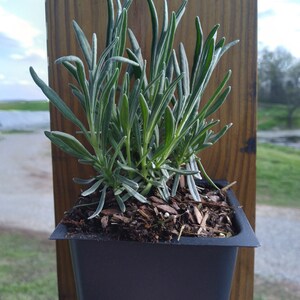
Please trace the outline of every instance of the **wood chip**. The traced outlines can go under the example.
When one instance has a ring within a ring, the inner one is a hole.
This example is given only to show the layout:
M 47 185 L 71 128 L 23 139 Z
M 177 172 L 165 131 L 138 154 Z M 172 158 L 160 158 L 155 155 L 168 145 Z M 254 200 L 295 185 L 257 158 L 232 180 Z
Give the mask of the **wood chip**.
M 103 209 L 101 212 L 101 214 L 108 216 L 112 216 L 112 215 L 120 213 L 120 210 L 118 209 L 113 208 L 109 208 L 107 209 Z
M 173 200 L 174 201 L 171 200 L 170 206 L 172 206 L 175 210 L 179 211 L 180 209 L 179 205 Z
M 209 216 L 209 214 L 210 213 L 206 212 L 201 222 L 200 226 L 203 228 L 207 227 L 206 226 L 206 222 Z
M 197 224 L 198 224 L 200 225 L 202 221 L 203 217 L 201 213 L 196 205 L 193 206 L 194 210 L 194 215 L 196 219 Z
M 191 223 L 194 224 L 196 223 L 196 221 L 193 214 L 191 214 L 191 213 L 188 209 L 186 213 L 188 214 L 188 218 Z
M 162 211 L 165 212 L 167 212 L 171 214 L 177 214 L 177 211 L 172 207 L 168 205 L 164 204 L 165 205 L 158 205 L 157 208 Z
M 118 214 L 116 214 L 112 216 L 112 221 L 121 221 L 125 223 L 129 223 L 131 220 L 131 219 Z
M 138 209 L 137 212 L 138 212 L 144 217 L 148 220 L 149 220 L 152 218 L 148 215 L 147 214 L 143 209 Z
M 178 236 L 179 234 L 179 232 L 175 229 L 174 229 L 170 232 Z
M 197 236 L 198 234 L 199 236 L 202 231 L 203 229 L 204 228 L 200 227 L 197 232 Z
M 184 228 L 185 228 L 185 224 L 181 226 L 180 231 L 178 235 L 177 241 L 178 240 L 179 241 L 183 232 Z
M 101 225 L 104 230 L 106 227 L 107 227 L 109 218 L 107 217 L 109 216 L 103 216 L 101 219 Z
M 208 200 L 212 200 L 210 201 L 216 202 L 220 201 L 220 197 L 217 195 L 211 195 L 208 197 L 210 199 Z
M 226 215 L 226 219 L 228 223 L 232 226 L 232 222 L 228 215 Z
M 237 181 L 233 181 L 233 182 L 222 188 L 221 191 L 223 191 L 223 192 L 228 190 L 229 189 L 234 185 L 238 182 Z
M 163 204 L 166 202 L 160 198 L 159 198 L 155 196 L 151 196 L 150 198 L 149 196 L 149 200 L 152 202 L 159 204 Z

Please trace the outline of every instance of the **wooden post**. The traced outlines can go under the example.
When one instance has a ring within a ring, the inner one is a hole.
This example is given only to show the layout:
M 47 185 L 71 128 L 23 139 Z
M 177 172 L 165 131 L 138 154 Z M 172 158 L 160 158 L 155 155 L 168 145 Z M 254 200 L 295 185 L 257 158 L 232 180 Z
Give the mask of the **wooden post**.
M 176 43 L 183 41 L 186 47 L 188 56 L 192 60 L 195 37 L 194 19 L 198 14 L 201 18 L 203 30 L 206 34 L 216 23 L 221 23 L 220 34 L 226 36 L 228 42 L 240 38 L 240 43 L 225 54 L 216 70 L 206 95 L 210 94 L 230 67 L 234 73 L 231 79 L 232 91 L 227 102 L 216 117 L 221 119 L 221 125 L 232 122 L 234 125 L 227 135 L 216 145 L 201 155 L 202 159 L 208 172 L 213 178 L 226 179 L 230 182 L 237 179 L 238 183 L 234 189 L 253 227 L 255 220 L 255 213 L 256 171 L 255 167 L 256 153 L 256 98 L 257 4 L 257 0 L 189 0 L 188 7 L 177 32 Z M 80 116 L 81 112 L 78 104 L 71 94 L 67 84 L 70 79 L 67 73 L 59 66 L 53 64 L 54 60 L 61 56 L 69 54 L 79 55 L 71 23 L 74 18 L 82 27 L 87 36 L 91 36 L 93 32 L 97 32 L 100 48 L 104 48 L 106 21 L 106 0 L 46 0 L 46 11 L 48 42 L 49 70 L 49 83 Z M 78 165 L 75 159 L 68 157 L 54 146 L 52 150 L 55 209 L 56 223 L 60 220 L 65 210 L 72 206 L 79 193 L 78 187 L 72 182 L 72 178 L 79 175 L 79 170 L 81 175 L 89 177 L 91 170 Z M 248 300 L 253 299 L 254 255 L 253 249 L 242 249 L 239 254 L 232 290 L 231 300 Z M 144 49 L 144 57 L 149 58 L 151 30 L 149 14 L 146 0 L 134 0 L 129 12 L 129 26 L 135 33 Z M 76 299 L 71 263 L 67 244 L 63 242 L 57 242 L 57 257 L 59 300 L 65 299 L 72 300 Z M 70 122 L 66 121 L 55 108 L 51 107 L 51 129 L 73 133 L 77 130 Z M 170 10 L 175 10 L 182 0 L 169 0 Z M 158 11 L 162 12 L 163 0 L 156 0 Z

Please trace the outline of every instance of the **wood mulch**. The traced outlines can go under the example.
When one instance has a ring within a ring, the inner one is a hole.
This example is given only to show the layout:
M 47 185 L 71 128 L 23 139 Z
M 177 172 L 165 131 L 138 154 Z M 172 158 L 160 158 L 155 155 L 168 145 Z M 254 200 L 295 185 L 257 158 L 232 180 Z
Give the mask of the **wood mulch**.
M 195 202 L 186 188 L 182 187 L 178 190 L 176 197 L 171 197 L 167 204 L 156 192 L 148 198 L 150 204 L 144 204 L 134 200 L 128 200 L 126 203 L 126 212 L 122 213 L 114 200 L 112 193 L 108 193 L 104 208 L 98 217 L 89 220 L 88 217 L 92 215 L 95 209 L 95 205 L 88 205 L 97 201 L 96 195 L 88 197 L 80 197 L 76 206 L 66 213 L 62 222 L 67 225 L 69 234 L 80 233 L 100 233 L 107 235 L 111 238 L 121 240 L 130 240 L 146 242 L 150 242 L 169 241 L 175 238 L 179 240 L 181 236 L 217 237 L 220 238 L 229 237 L 235 234 L 233 223 L 234 210 L 230 206 L 227 201 L 226 189 L 213 191 L 204 187 L 199 187 L 199 193 L 201 197 L 201 202 Z

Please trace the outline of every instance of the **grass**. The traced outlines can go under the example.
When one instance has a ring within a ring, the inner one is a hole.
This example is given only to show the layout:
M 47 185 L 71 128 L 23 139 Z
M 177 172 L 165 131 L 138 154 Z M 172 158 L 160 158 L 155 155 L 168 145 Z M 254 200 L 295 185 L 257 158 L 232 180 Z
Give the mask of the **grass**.
M 1 130 L 0 133 L 0 141 L 1 139 L 1 134 L 29 134 L 34 132 L 34 130 L 25 130 L 27 129 L 21 130 L 16 130 L 12 129 L 14 130 Z M 0 299 L 1 300 L 1 297 Z
M 0 101 L 0 110 L 18 110 L 37 111 L 48 111 L 49 109 L 49 103 L 47 100 L 31 101 L 25 101 L 19 100 L 17 101 Z
M 284 105 L 272 104 L 274 105 L 259 105 L 258 108 L 258 115 L 257 113 L 258 121 L 258 129 L 261 130 L 271 130 L 275 128 L 278 129 L 286 129 L 287 127 L 287 107 Z M 296 128 L 300 128 L 300 108 L 299 108 L 295 111 L 294 118 L 294 127 Z
M 300 288 L 294 285 L 292 285 L 286 282 L 278 282 L 272 281 L 266 278 L 260 277 L 262 276 L 255 275 L 254 286 L 254 300 L 298 300 L 300 296 Z
M 292 207 L 300 207 L 299 191 L 300 157 L 300 151 L 289 147 L 270 145 L 272 144 L 258 144 L 257 159 L 257 199 L 258 203 L 281 206 Z
M 54 242 L 48 241 L 46 235 L 23 232 L 1 228 L 0 235 L 0 300 L 53 300 L 57 299 L 56 269 L 55 256 L 55 246 Z

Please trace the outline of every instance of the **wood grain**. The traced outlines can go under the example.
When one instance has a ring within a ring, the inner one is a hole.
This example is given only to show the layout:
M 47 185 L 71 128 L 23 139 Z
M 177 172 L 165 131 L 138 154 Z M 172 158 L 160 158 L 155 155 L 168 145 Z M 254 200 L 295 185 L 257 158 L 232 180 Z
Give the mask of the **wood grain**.
M 228 42 L 239 38 L 240 43 L 225 54 L 215 72 L 212 81 L 205 94 L 205 98 L 209 97 L 228 69 L 232 69 L 233 75 L 230 81 L 232 91 L 227 102 L 215 117 L 221 119 L 221 125 L 233 122 L 233 126 L 228 133 L 217 145 L 201 154 L 202 161 L 211 177 L 230 181 L 237 180 L 238 183 L 234 189 L 252 225 L 255 223 L 255 213 L 256 171 L 255 167 L 256 155 L 256 88 L 257 16 L 257 1 L 239 0 L 190 0 L 185 14 L 178 30 L 175 43 L 184 42 L 190 62 L 192 58 L 195 40 L 194 18 L 199 15 L 201 19 L 203 29 L 206 34 L 216 23 L 220 23 L 219 37 L 225 35 Z M 49 66 L 49 83 L 76 113 L 81 114 L 78 104 L 68 89 L 67 84 L 70 80 L 68 74 L 59 66 L 53 64 L 55 59 L 66 54 L 72 54 L 79 55 L 71 23 L 74 18 L 90 38 L 93 32 L 98 34 L 99 48 L 103 49 L 105 42 L 106 14 L 106 0 L 46 0 L 46 8 Z M 67 156 L 53 146 L 52 151 L 53 163 L 55 207 L 56 223 L 60 220 L 63 214 L 73 203 L 79 193 L 79 188 L 72 182 L 72 178 L 80 173 L 82 177 L 90 175 L 91 170 L 77 164 L 76 160 Z M 233 286 L 231 300 L 249 300 L 253 298 L 253 280 L 254 258 L 253 250 L 243 249 L 239 254 Z M 149 57 L 151 41 L 151 28 L 147 2 L 134 0 L 129 13 L 129 27 L 134 31 L 142 46 L 145 57 Z M 71 264 L 67 244 L 59 242 L 57 248 L 59 299 L 76 299 Z M 55 108 L 51 107 L 51 129 L 56 130 L 62 130 L 72 133 L 76 133 L 76 128 L 61 116 Z M 171 10 L 175 10 L 181 4 L 180 0 L 168 1 Z M 158 11 L 162 12 L 163 0 L 156 0 Z

